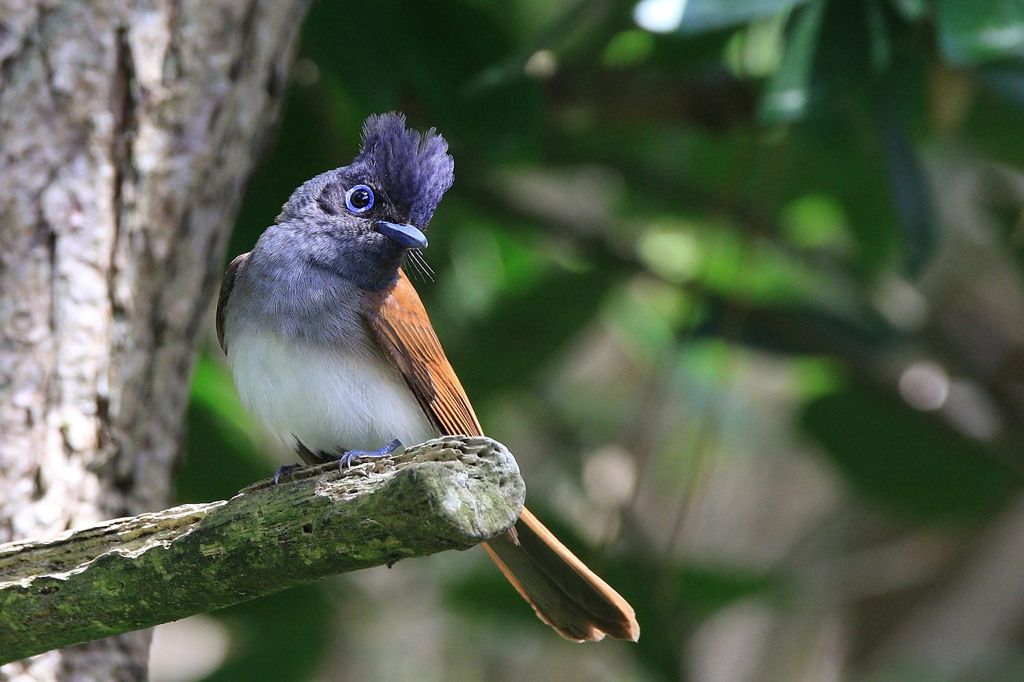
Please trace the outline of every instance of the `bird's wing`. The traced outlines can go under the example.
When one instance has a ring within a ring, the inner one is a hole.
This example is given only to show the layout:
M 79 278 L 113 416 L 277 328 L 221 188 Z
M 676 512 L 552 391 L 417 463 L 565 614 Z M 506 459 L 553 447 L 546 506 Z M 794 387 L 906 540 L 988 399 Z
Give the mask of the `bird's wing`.
M 484 435 L 470 402 L 456 374 L 448 361 L 417 293 L 404 273 L 399 270 L 399 278 L 394 287 L 369 295 L 363 314 L 380 344 L 399 368 L 406 382 L 431 422 L 441 434 L 480 436 Z
M 218 341 L 223 351 L 227 354 L 227 348 L 224 336 L 224 324 L 227 306 L 234 283 L 237 270 L 249 257 L 249 253 L 244 253 L 234 258 L 229 265 L 222 280 L 216 313 L 216 326 Z
M 570 551 L 524 507 L 515 528 L 483 544 L 485 549 L 517 590 L 531 605 L 539 617 L 563 636 L 574 641 L 600 640 L 607 634 L 618 639 L 637 640 L 639 631 L 632 606 Z M 483 431 L 460 381 L 448 361 L 415 289 L 402 271 L 392 288 L 370 295 L 365 302 L 364 317 L 380 344 L 399 368 L 407 384 L 434 426 L 444 435 L 483 435 Z

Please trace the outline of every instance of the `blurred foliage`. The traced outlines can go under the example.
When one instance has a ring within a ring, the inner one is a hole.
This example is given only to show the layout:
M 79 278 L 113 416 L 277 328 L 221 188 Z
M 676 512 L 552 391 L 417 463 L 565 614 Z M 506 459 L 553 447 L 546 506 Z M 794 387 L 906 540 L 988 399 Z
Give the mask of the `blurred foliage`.
M 228 255 L 248 250 L 295 186 L 352 158 L 365 115 L 401 109 L 416 128 L 437 127 L 450 142 L 457 175 L 429 230 L 435 281 L 416 282 L 437 330 L 490 434 L 508 444 L 523 466 L 533 509 L 636 606 L 643 633 L 639 644 L 565 644 L 539 623 L 487 562 L 467 554 L 420 562 L 416 579 L 355 576 L 222 612 L 233 646 L 216 679 L 399 678 L 382 660 L 400 653 L 415 679 L 922 679 L 1020 679 L 1024 599 L 982 569 L 1014 541 L 996 531 L 1014 517 L 1024 470 L 1024 297 L 1021 205 L 1024 191 L 1024 4 L 1018 0 L 693 0 L 593 1 L 385 0 L 373 3 L 319 2 L 308 17 L 280 132 L 252 181 Z M 275 467 L 240 407 L 214 341 L 196 370 L 186 459 L 178 482 L 182 501 L 222 498 Z M 409 594 L 436 600 L 428 615 L 411 611 Z M 394 627 L 380 640 L 368 637 L 389 615 Z M 956 581 L 974 567 L 989 579 Z

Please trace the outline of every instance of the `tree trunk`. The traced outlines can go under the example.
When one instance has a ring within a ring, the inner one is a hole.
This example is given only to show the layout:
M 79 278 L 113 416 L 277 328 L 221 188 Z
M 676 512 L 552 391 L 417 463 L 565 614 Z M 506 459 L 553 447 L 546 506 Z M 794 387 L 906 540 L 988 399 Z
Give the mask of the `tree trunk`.
M 225 244 L 245 182 L 278 111 L 306 0 L 92 0 L 0 0 L 0 480 L 0 542 L 58 532 L 111 517 L 166 507 L 170 498 L 172 469 L 179 452 L 196 338 L 221 271 Z M 44 655 L 0 668 L 0 679 L 145 679 L 149 633 L 134 633 Z

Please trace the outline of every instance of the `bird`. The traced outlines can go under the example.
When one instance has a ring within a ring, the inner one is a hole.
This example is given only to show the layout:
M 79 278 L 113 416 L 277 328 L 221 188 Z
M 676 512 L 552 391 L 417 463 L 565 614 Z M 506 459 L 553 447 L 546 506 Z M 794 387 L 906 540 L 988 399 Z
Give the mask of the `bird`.
M 224 274 L 217 309 L 217 333 L 243 406 L 309 465 L 389 452 L 400 444 L 416 444 L 440 435 L 485 435 L 467 395 L 446 356 L 419 297 L 402 266 L 408 257 L 429 245 L 424 230 L 454 179 L 454 162 L 445 139 L 433 127 L 423 133 L 408 127 L 403 114 L 390 112 L 365 119 L 359 152 L 350 164 L 313 177 L 292 193 L 274 223 L 263 232 L 250 252 L 235 257 Z M 508 580 L 541 619 L 568 640 L 579 642 L 611 638 L 636 641 L 640 631 L 631 605 L 579 559 L 525 507 L 513 528 L 483 545 Z

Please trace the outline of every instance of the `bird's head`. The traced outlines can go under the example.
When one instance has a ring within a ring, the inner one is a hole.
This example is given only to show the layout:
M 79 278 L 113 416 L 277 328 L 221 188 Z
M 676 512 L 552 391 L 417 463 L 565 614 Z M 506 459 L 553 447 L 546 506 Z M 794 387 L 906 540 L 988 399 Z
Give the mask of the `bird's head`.
M 427 247 L 427 239 L 423 233 L 444 193 L 452 185 L 454 163 L 445 140 L 432 128 L 425 133 L 406 128 L 404 115 L 396 113 L 369 116 L 364 124 L 361 150 L 349 165 L 321 174 L 306 182 L 292 194 L 278 218 L 278 222 L 296 225 L 307 236 L 312 247 L 311 259 L 318 265 L 334 270 L 365 289 L 378 290 L 394 282 L 399 267 L 407 251 Z

